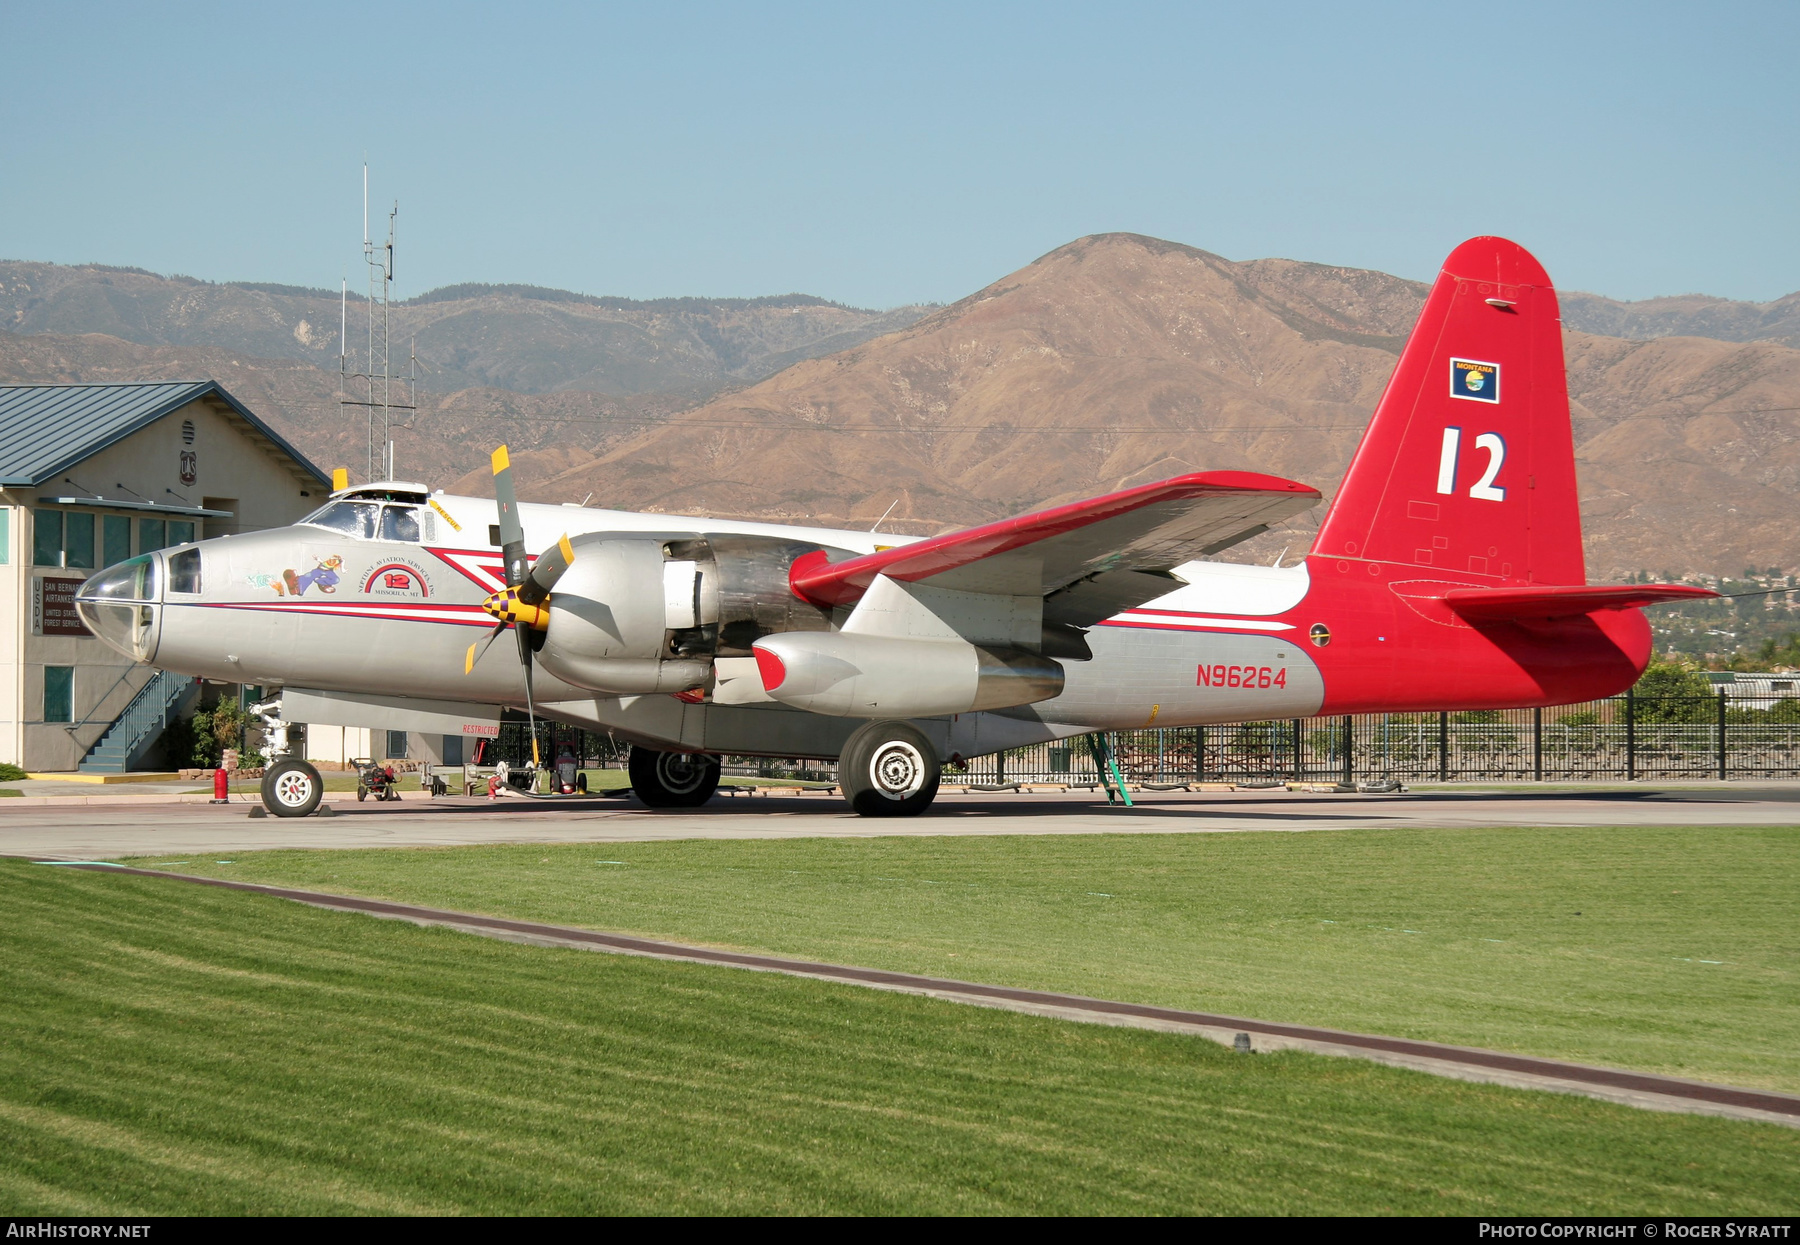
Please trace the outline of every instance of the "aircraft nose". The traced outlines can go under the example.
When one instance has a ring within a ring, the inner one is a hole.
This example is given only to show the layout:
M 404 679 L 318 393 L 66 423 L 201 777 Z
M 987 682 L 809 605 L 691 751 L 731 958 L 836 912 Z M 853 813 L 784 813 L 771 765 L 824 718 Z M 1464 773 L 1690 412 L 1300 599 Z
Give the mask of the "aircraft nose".
M 89 629 L 111 647 L 135 661 L 148 661 L 155 654 L 158 631 L 158 566 L 156 554 L 145 554 L 101 571 L 83 583 L 76 596 L 76 609 Z

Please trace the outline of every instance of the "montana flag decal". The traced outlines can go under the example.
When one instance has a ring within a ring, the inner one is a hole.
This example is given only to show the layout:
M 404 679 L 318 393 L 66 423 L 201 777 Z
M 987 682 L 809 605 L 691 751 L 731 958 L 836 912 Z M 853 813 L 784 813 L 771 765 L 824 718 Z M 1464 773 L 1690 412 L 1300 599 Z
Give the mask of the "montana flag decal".
M 1451 362 L 1451 397 L 1494 403 L 1498 403 L 1500 399 L 1500 367 L 1496 364 L 1453 358 Z

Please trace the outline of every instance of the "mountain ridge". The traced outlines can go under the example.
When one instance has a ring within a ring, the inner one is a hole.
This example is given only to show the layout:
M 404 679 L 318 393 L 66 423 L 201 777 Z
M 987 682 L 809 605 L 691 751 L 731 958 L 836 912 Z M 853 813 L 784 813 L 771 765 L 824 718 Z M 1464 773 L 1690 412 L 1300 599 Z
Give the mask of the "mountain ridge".
M 595 492 L 617 507 L 853 525 L 873 521 L 897 499 L 893 530 L 918 532 L 981 522 L 1190 470 L 1246 468 L 1292 477 L 1333 492 L 1389 375 L 1427 287 L 1383 274 L 1286 261 L 1233 262 L 1196 248 L 1118 233 L 1078 240 L 903 329 L 832 356 L 810 360 L 691 410 L 535 485 L 528 497 Z M 1637 342 L 1566 330 L 1565 341 L 1590 561 L 1600 576 L 1671 567 L 1679 573 L 1739 564 L 1800 566 L 1800 541 L 1787 518 L 1800 491 L 1800 429 L 1787 396 L 1800 387 L 1800 352 L 1782 344 L 1673 337 Z M 1225 556 L 1258 559 L 1309 541 L 1323 507 Z M 483 487 L 473 472 L 458 487 Z
M 472 492 L 488 489 L 485 449 L 501 440 L 514 446 L 523 497 L 682 513 L 866 526 L 897 502 L 889 529 L 923 535 L 1191 470 L 1238 467 L 1278 473 L 1334 491 L 1428 288 L 1387 273 L 1285 259 L 1232 261 L 1190 245 L 1128 233 L 1078 239 L 944 307 L 911 309 L 890 319 L 800 296 L 778 296 L 708 318 L 679 309 L 610 311 L 582 301 L 483 293 L 413 309 L 441 335 L 414 426 L 399 431 L 401 475 Z M 1800 351 L 1778 340 L 1669 335 L 1635 340 L 1587 333 L 1571 309 L 1565 339 L 1591 574 L 1734 571 L 1738 565 L 1800 566 L 1800 538 L 1789 518 L 1800 490 L 1800 426 L 1791 410 L 1800 382 Z M 366 463 L 367 418 L 338 406 L 334 318 L 328 339 L 300 340 L 320 306 L 252 291 L 222 310 L 207 284 L 94 268 L 29 309 L 27 332 L 16 327 L 33 291 L 16 291 L 17 265 L 0 267 L 0 378 L 45 381 L 216 377 L 324 466 Z M 141 282 L 190 344 L 58 330 L 129 318 L 128 282 Z M 1690 308 L 1716 332 L 1773 332 L 1788 314 L 1783 306 L 1701 299 Z M 1322 508 L 1225 556 L 1255 561 L 1308 543 Z M 1681 309 L 1602 301 L 1605 314 L 1672 316 Z M 1563 293 L 1566 309 L 1590 296 Z
M 404 359 L 419 341 L 422 371 L 439 391 L 491 387 L 525 393 L 588 390 L 619 396 L 651 392 L 685 394 L 692 402 L 764 377 L 802 357 L 834 351 L 913 321 L 928 308 L 858 309 L 800 293 L 752 298 L 632 300 L 531 287 L 467 285 L 439 289 L 393 305 L 390 332 L 396 358 Z M 0 330 L 20 335 L 82 336 L 98 332 L 141 346 L 233 350 L 259 358 L 302 360 L 324 371 L 338 371 L 343 305 L 337 292 L 253 282 L 211 283 L 113 266 L 76 267 L 0 260 Z M 348 327 L 352 351 L 362 343 L 369 303 L 355 294 Z

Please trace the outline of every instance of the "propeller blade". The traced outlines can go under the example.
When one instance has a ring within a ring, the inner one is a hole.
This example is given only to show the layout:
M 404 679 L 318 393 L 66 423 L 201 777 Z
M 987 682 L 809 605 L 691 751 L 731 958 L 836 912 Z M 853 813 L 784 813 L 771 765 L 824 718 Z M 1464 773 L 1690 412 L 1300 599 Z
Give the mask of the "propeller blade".
M 502 445 L 494 450 L 491 457 L 499 520 L 498 524 L 505 564 L 506 583 L 510 587 L 518 587 L 526 580 L 527 564 L 522 523 L 517 510 L 517 501 L 511 475 L 510 459 L 507 447 Z
M 550 594 L 556 583 L 569 568 L 576 556 L 565 533 L 552 548 L 539 555 L 530 573 L 520 587 L 518 598 L 522 604 L 534 606 L 541 604 Z
M 485 641 L 478 641 L 471 644 L 466 655 L 465 664 L 465 675 L 472 673 L 473 667 L 498 635 L 509 625 L 502 621 L 490 631 Z
M 524 679 L 529 727 L 531 734 L 534 774 L 541 762 L 536 726 L 533 690 L 533 676 L 534 664 L 529 629 L 516 626 L 515 631 L 518 637 L 519 648 L 524 671 Z

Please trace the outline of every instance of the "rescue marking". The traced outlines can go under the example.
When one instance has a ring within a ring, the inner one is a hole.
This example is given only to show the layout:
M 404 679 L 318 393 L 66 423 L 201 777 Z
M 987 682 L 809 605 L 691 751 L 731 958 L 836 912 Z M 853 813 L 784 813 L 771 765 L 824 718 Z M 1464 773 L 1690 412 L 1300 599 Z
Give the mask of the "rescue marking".
M 461 532 L 462 527 L 454 518 L 434 497 L 427 500 L 431 508 L 446 520 L 454 531 Z

